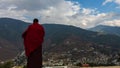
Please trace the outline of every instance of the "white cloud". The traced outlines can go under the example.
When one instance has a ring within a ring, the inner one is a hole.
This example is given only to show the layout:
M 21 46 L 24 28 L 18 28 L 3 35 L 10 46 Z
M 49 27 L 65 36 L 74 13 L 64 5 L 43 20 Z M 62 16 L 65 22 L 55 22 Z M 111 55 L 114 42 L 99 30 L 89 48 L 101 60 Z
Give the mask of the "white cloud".
M 60 5 L 58 4 L 62 2 L 65 0 L 34 0 L 36 1 L 32 0 L 0 0 L 0 17 L 7 17 L 14 18 L 22 20 L 27 19 L 25 20 L 30 19 L 31 19 L 35 17 L 39 17 L 42 15 L 39 14 L 42 10 L 47 9 L 50 7 Z
M 14 5 L 15 5 L 18 7 L 15 9 L 19 10 L 23 10 L 24 9 L 32 11 L 44 9 L 46 9 L 50 6 L 54 6 L 59 5 L 59 3 L 63 2 L 65 0 L 34 0 L 36 1 L 32 0 L 1 0 L 0 3 L 1 5 L 2 3 L 4 7 L 3 8 L 6 6 Z M 7 4 L 8 5 L 6 5 L 6 4 Z
M 28 11 L 22 10 L 24 11 L 15 11 L 11 9 L 13 8 L 8 8 L 8 10 L 3 9 L 5 10 L 0 10 L 0 17 L 5 17 L 18 19 L 22 20 L 26 20 L 26 19 L 23 15 Z
M 74 2 L 62 0 L 18 0 L 20 1 L 12 0 L 0 0 L 0 17 L 8 17 L 22 20 L 32 22 L 32 19 L 37 17 L 38 18 L 39 18 L 41 23 L 54 23 L 61 24 L 72 25 L 83 28 L 87 28 L 92 27 L 99 24 L 103 24 L 109 25 L 109 23 L 107 24 L 106 23 L 110 21 L 117 23 L 114 18 L 115 17 L 119 19 L 119 15 L 118 17 L 115 13 L 98 13 L 100 12 L 96 9 L 85 8 L 81 7 L 79 3 L 75 2 L 77 3 Z M 106 1 L 105 5 L 108 1 L 106 0 Z
M 120 0 L 115 0 L 115 4 L 116 3 L 120 5 Z
M 115 20 L 104 21 L 104 22 L 100 24 L 104 25 L 103 24 L 105 25 L 114 26 L 120 26 L 120 18 L 119 20 L 117 19 L 113 19 Z
M 105 4 L 110 3 L 112 2 L 117 4 L 119 6 L 116 8 L 120 8 L 120 0 L 105 0 L 103 3 L 103 5 L 107 5 Z
M 101 20 L 97 20 L 101 23 L 96 24 L 98 25 L 102 24 L 103 25 L 116 26 L 120 26 L 120 14 L 113 13 L 110 13 L 106 14 L 104 16 L 104 13 L 102 18 L 101 16 Z
M 103 5 L 105 5 L 110 2 L 113 2 L 115 0 L 105 0 L 103 3 Z

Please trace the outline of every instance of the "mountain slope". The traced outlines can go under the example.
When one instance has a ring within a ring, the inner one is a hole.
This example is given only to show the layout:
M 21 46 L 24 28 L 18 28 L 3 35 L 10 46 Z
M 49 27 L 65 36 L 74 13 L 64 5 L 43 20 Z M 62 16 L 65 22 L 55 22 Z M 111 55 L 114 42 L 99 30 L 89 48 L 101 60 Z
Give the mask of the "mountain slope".
M 94 32 L 86 30 L 72 26 L 61 25 L 51 24 L 46 25 L 48 24 L 44 25 L 46 32 L 46 37 L 47 39 L 51 39 L 54 44 L 54 42 L 57 43 L 55 42 L 61 43 L 59 42 L 65 41 L 63 40 L 72 36 L 74 36 L 84 41 L 95 42 L 93 43 L 108 45 L 116 48 L 119 47 L 120 47 L 120 43 L 117 43 L 120 41 L 119 37 L 114 35 L 108 34 L 103 34 L 98 32 Z
M 101 25 L 88 29 L 90 30 L 100 32 L 111 34 L 114 34 L 120 36 L 120 27 L 107 26 L 103 25 Z
M 116 55 L 118 55 L 120 51 L 119 49 L 120 47 L 120 42 L 119 44 L 120 38 L 120 37 L 115 35 L 99 33 L 100 32 L 94 32 L 86 30 L 72 26 L 63 25 L 51 24 L 48 24 L 44 25 L 46 32 L 46 36 L 45 41 L 43 47 L 43 61 L 45 64 L 43 65 L 52 65 L 52 64 L 57 65 L 61 63 L 64 65 L 66 65 L 70 63 L 84 63 L 107 64 L 113 64 L 112 61 L 113 61 L 116 60 L 111 58 L 116 58 Z M 51 64 L 49 64 L 50 62 Z
M 0 32 L 0 37 L 10 41 L 11 42 L 15 44 L 18 44 L 18 41 L 22 41 L 19 39 L 22 37 L 20 37 L 22 33 L 27 26 L 27 24 L 25 24 L 25 22 L 19 20 L 7 18 L 0 18 L 0 30 L 1 34 Z M 15 43 L 15 41 L 16 41 L 16 42 Z
M 2 39 L 0 37 L 0 61 L 2 61 L 9 58 L 9 59 L 13 59 L 13 57 L 15 57 L 17 53 L 16 54 L 16 49 L 11 42 L 7 41 L 8 40 Z
M 0 36 L 0 48 L 1 46 L 0 51 L 0 61 L 8 60 L 9 59 L 13 59 L 17 54 L 19 52 L 22 50 L 23 50 L 23 45 L 21 35 L 23 31 L 24 31 L 28 24 L 22 21 L 14 19 L 6 18 L 0 18 L 0 33 L 1 31 Z

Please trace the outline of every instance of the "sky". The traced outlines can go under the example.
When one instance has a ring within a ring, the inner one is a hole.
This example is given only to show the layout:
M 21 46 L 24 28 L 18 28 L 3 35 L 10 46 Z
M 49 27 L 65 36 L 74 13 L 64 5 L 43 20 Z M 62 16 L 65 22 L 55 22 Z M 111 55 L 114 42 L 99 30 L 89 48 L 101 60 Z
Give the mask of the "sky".
M 31 22 L 32 24 L 32 20 L 35 18 L 37 18 L 41 21 L 39 22 L 43 24 L 49 23 L 47 24 L 60 24 L 71 25 L 76 26 L 82 28 L 90 28 L 99 25 L 119 26 L 120 26 L 120 0 L 0 0 L 0 18 L 6 17 L 11 18 L 18 19 L 27 22 Z

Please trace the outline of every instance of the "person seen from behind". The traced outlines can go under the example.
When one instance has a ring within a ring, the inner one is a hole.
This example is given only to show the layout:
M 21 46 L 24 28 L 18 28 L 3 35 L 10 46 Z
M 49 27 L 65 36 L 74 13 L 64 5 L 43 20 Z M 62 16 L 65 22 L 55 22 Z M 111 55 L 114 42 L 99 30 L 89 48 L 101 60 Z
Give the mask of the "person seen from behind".
M 44 40 L 45 31 L 44 30 L 43 26 L 39 24 L 39 20 L 35 18 L 33 21 L 33 24 L 30 25 L 22 35 L 23 40 L 24 38 L 24 43 L 25 53 L 27 57 L 27 68 L 42 68 L 42 44 Z

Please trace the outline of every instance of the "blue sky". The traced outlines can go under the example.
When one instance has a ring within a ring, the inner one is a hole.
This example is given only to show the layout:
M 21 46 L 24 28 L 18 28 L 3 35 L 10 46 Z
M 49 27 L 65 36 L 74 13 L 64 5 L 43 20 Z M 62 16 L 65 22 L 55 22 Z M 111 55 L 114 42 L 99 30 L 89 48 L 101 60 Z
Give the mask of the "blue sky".
M 108 3 L 105 5 L 101 5 L 106 1 L 104 0 L 71 0 L 69 1 L 79 2 L 80 5 L 85 8 L 92 8 L 90 9 L 98 8 L 96 9 L 100 12 L 107 12 L 105 13 L 111 12 L 115 12 L 119 13 L 120 11 L 120 9 L 119 8 L 115 8 L 119 5 L 113 2 Z
M 32 19 L 37 18 L 41 21 L 39 22 L 43 24 L 49 23 L 50 25 L 51 23 L 60 24 L 71 25 L 82 28 L 87 28 L 94 27 L 98 25 L 118 26 L 120 26 L 120 0 L 0 0 L 0 18 L 5 17 L 7 17 L 22 20 L 26 22 L 28 22 L 32 23 Z

